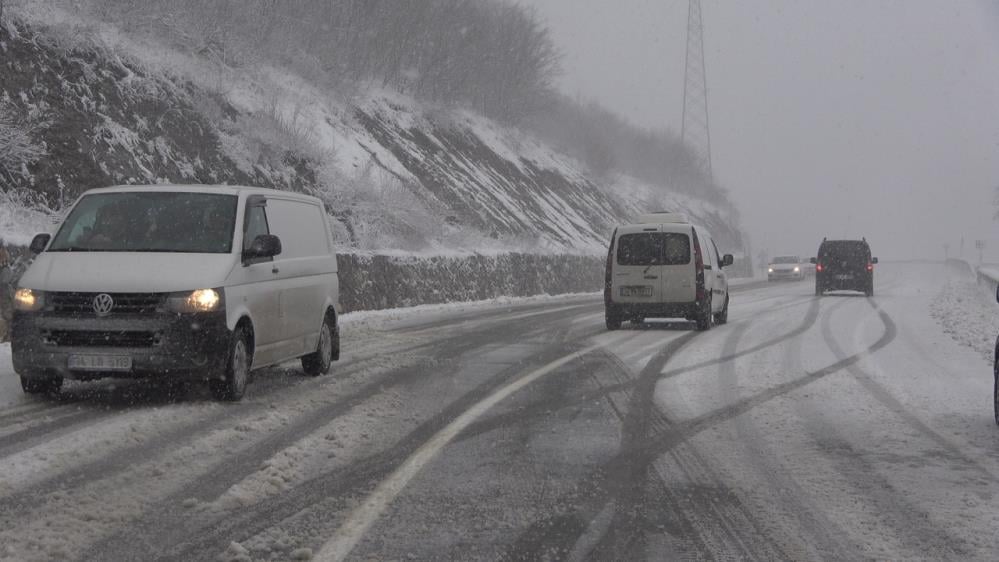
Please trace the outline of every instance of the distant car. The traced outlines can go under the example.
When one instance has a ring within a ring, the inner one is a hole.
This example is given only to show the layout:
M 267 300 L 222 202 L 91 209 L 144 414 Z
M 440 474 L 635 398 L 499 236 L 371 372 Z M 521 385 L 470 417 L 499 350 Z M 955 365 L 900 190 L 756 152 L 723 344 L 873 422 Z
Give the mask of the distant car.
M 670 213 L 656 213 L 641 216 L 637 223 L 619 226 L 612 236 L 608 251 L 605 284 L 606 327 L 610 330 L 617 330 L 626 319 L 638 324 L 646 318 L 683 318 L 697 322 L 697 330 L 709 330 L 713 324 L 727 323 L 729 303 L 728 281 L 723 268 L 733 264 L 733 255 L 720 254 L 708 231 L 704 227 L 692 225 L 685 215 Z
M 866 240 L 830 240 L 824 239 L 820 246 L 817 258 L 812 258 L 812 263 L 816 264 L 815 281 L 815 292 L 818 297 L 827 291 L 836 290 L 851 290 L 863 292 L 869 297 L 874 295 L 874 265 L 878 263 L 878 258 L 872 257 L 870 247 Z
M 806 267 L 802 264 L 799 256 L 778 256 L 772 260 L 768 267 L 768 281 L 787 280 L 800 280 L 804 279 L 806 272 Z

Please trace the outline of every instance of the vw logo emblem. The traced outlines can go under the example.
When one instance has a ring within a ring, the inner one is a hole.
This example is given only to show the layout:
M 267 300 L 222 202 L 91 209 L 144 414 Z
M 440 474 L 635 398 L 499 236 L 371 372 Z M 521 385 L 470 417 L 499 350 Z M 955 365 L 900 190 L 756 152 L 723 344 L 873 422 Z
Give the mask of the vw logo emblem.
M 105 316 L 109 315 L 114 307 L 114 301 L 110 294 L 102 293 L 94 297 L 93 302 L 93 308 L 98 316 Z

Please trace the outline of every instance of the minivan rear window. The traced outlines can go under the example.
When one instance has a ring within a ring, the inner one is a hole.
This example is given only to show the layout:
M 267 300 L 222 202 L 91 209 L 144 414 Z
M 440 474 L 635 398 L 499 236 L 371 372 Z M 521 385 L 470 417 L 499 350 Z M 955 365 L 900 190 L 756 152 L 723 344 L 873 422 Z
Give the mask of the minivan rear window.
M 638 233 L 621 235 L 618 240 L 617 261 L 618 265 L 633 266 L 666 265 L 682 265 L 690 263 L 691 258 L 690 239 L 686 234 L 676 233 L 657 233 Z
M 827 241 L 820 246 L 819 255 L 819 261 L 823 262 L 827 260 L 838 260 L 865 264 L 869 261 L 870 255 L 869 245 L 862 241 Z
M 238 199 L 236 195 L 186 192 L 139 191 L 133 192 L 99 193 L 85 196 L 73 209 L 62 225 L 48 251 L 75 252 L 163 252 L 186 253 L 229 253 L 232 247 Z

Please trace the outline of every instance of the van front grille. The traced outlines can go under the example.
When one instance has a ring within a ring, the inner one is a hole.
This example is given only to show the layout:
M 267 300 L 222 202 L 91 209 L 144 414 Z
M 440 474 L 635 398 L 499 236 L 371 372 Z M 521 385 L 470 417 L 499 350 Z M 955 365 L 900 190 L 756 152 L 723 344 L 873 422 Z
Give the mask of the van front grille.
M 96 316 L 94 301 L 96 297 L 103 293 L 65 292 L 47 293 L 51 310 L 58 314 L 76 316 Z M 164 303 L 165 295 L 161 293 L 107 293 L 113 299 L 113 306 L 109 314 L 146 314 L 156 312 Z
M 94 331 L 72 330 L 52 330 L 47 333 L 46 341 L 50 344 L 61 347 L 110 347 L 133 348 L 145 348 L 154 346 L 158 339 L 156 333 L 149 331 Z

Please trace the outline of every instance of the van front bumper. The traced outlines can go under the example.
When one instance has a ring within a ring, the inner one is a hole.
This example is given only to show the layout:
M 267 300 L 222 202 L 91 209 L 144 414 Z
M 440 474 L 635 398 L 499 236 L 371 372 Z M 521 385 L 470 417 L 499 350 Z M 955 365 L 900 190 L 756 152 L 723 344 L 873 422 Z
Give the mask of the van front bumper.
M 231 334 L 227 327 L 225 313 L 221 312 L 190 314 L 161 313 L 150 315 L 103 318 L 79 318 L 48 315 L 44 313 L 14 313 L 11 329 L 12 356 L 14 371 L 25 378 L 46 378 L 59 377 L 82 380 L 110 377 L 168 377 L 172 379 L 214 379 L 223 377 Z M 125 371 L 78 370 L 69 368 L 70 356 L 130 357 L 131 368 Z

